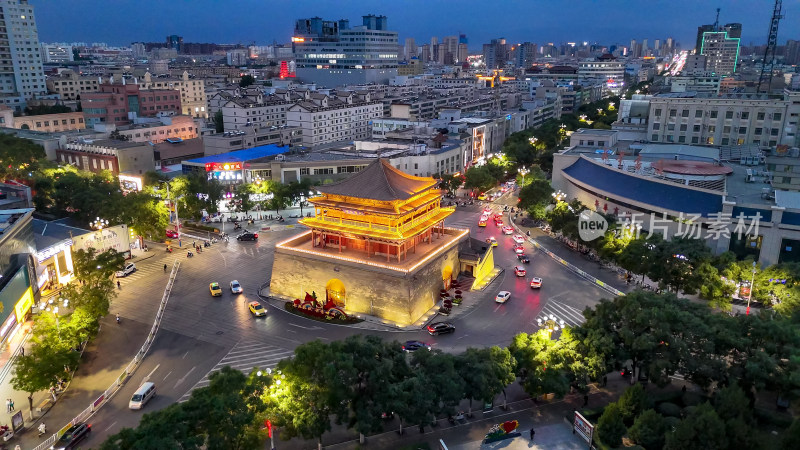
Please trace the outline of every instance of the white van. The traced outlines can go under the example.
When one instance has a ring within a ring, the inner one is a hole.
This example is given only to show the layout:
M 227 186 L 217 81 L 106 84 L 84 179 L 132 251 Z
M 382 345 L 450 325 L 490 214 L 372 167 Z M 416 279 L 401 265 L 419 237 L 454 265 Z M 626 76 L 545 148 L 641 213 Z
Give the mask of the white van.
M 135 410 L 142 409 L 147 402 L 155 395 L 156 391 L 155 384 L 151 382 L 146 382 L 141 385 L 133 395 L 129 403 L 129 408 Z

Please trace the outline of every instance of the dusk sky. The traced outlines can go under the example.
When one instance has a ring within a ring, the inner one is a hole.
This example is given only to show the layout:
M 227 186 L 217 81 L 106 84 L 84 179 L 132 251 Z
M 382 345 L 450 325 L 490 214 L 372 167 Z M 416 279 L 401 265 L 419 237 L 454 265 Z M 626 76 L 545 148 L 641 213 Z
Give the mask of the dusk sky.
M 388 16 L 389 29 L 399 31 L 401 45 L 406 37 L 414 37 L 418 44 L 429 42 L 431 36 L 467 34 L 471 51 L 476 51 L 492 38 L 504 37 L 510 42 L 545 42 L 589 41 L 607 44 L 619 43 L 627 45 L 631 39 L 648 39 L 651 46 L 654 40 L 672 36 L 686 49 L 692 47 L 697 26 L 714 22 L 716 6 L 721 8 L 720 23 L 739 22 L 743 24 L 742 45 L 764 44 L 773 4 L 770 0 L 733 0 L 712 2 L 704 0 L 570 0 L 508 0 L 503 2 L 488 0 L 230 0 L 29 0 L 35 7 L 37 24 L 41 42 L 106 42 L 112 45 L 128 45 L 134 41 L 161 42 L 170 34 L 182 35 L 185 42 L 241 43 L 262 45 L 289 42 L 295 19 L 318 16 L 328 20 L 349 18 L 352 24 L 360 25 L 362 14 L 382 14 Z M 800 39 L 800 0 L 783 0 L 785 18 L 781 23 L 778 41 L 781 46 L 789 39 Z

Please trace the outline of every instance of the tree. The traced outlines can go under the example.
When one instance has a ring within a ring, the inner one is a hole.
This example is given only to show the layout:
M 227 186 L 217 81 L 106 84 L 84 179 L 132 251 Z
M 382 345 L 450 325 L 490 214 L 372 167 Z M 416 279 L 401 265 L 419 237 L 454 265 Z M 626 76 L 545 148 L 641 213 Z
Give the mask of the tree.
M 781 442 L 781 450 L 794 450 L 800 447 L 800 419 L 795 418 L 789 427 L 783 435 Z
M 696 450 L 723 449 L 728 447 L 725 425 L 711 405 L 706 402 L 692 409 L 687 417 L 679 422 L 674 431 L 666 435 L 665 450 Z
M 623 421 L 624 417 L 624 413 L 618 403 L 610 403 L 605 409 L 603 413 L 598 420 L 596 428 L 596 436 L 601 442 L 613 448 L 619 447 L 622 443 L 622 437 L 626 434 L 627 430 Z
M 125 260 L 123 254 L 113 249 L 108 249 L 102 252 L 98 252 L 95 248 L 90 247 L 86 249 L 79 249 L 73 252 L 73 265 L 76 277 L 85 284 L 90 286 L 101 287 L 106 285 L 106 281 L 118 270 L 122 268 Z
M 265 202 L 266 209 L 275 210 L 278 215 L 280 210 L 291 206 L 293 200 L 292 197 L 292 193 L 289 186 L 278 183 L 271 183 L 269 188 L 272 195 L 270 199 Z
M 435 406 L 431 414 L 451 414 L 455 412 L 455 408 L 462 399 L 464 392 L 464 382 L 456 369 L 456 357 L 448 353 L 419 351 L 413 354 L 410 365 L 411 369 L 420 377 L 425 380 L 428 387 L 427 394 L 434 399 Z M 424 424 L 420 423 L 421 429 Z
M 521 376 L 524 391 L 534 397 L 546 394 L 553 393 L 559 398 L 564 396 L 569 390 L 571 380 L 576 379 L 570 368 L 571 363 L 560 350 L 556 341 L 551 340 L 549 336 L 542 332 L 529 334 L 521 333 L 515 336 L 508 349 L 516 362 L 517 374 Z
M 130 192 L 124 198 L 123 202 L 124 206 L 119 217 L 120 222 L 128 224 L 130 228 L 138 235 L 145 236 L 152 240 L 155 237 L 162 238 L 164 231 L 169 224 L 169 211 L 164 202 L 149 193 L 143 191 L 141 192 Z
M 449 174 L 443 174 L 439 184 L 439 188 L 445 190 L 447 193 L 452 194 L 462 185 L 464 180 L 461 175 Z
M 223 113 L 221 109 L 218 109 L 213 116 L 213 122 L 215 126 L 215 132 L 218 133 L 223 133 L 224 131 L 224 117 Z
M 482 166 L 473 166 L 468 169 L 465 174 L 465 182 L 464 184 L 465 188 L 482 192 L 489 190 L 497 184 L 497 180 L 492 175 L 486 165 Z
M 74 368 L 81 355 L 58 339 L 43 340 L 42 336 L 33 335 L 33 342 L 26 354 L 18 356 L 14 365 L 14 375 L 10 382 L 14 389 L 21 392 L 27 392 L 31 416 L 33 412 L 33 394 L 40 391 L 47 390 L 56 385 L 60 379 L 66 377 L 69 371 L 64 369 Z
M 241 76 L 239 84 L 240 87 L 246 87 L 254 84 L 255 82 L 255 78 L 251 75 L 247 74 L 242 76 Z
M 552 199 L 553 190 L 548 181 L 543 179 L 534 179 L 519 191 L 519 206 L 524 209 L 543 207 L 551 203 Z
M 27 139 L 19 138 L 11 134 L 0 133 L 0 180 L 29 179 L 38 168 L 40 161 L 44 161 L 46 157 L 43 147 Z
M 775 310 L 786 316 L 790 316 L 795 312 L 800 310 L 800 263 L 794 262 L 788 262 L 771 266 L 762 271 L 757 272 L 754 287 L 752 293 L 753 298 L 766 305 L 772 305 Z
M 661 450 L 664 445 L 667 428 L 666 422 L 662 416 L 652 409 L 648 409 L 640 415 L 636 417 L 632 427 L 628 429 L 628 435 L 633 441 L 648 450 Z
M 631 424 L 634 418 L 638 416 L 642 412 L 646 405 L 646 398 L 643 386 L 641 384 L 637 384 L 626 389 L 617 402 L 621 410 L 623 417 L 627 424 Z
M 296 204 L 300 207 L 300 214 L 302 217 L 303 211 L 303 207 L 308 205 L 306 200 L 312 187 L 312 183 L 310 179 L 304 178 L 299 181 L 291 181 L 286 189 L 289 200 L 289 205 Z
M 470 405 L 468 413 L 471 417 L 472 400 L 476 399 L 491 403 L 499 393 L 504 392 L 506 386 L 512 383 L 515 379 L 514 371 L 516 363 L 509 350 L 493 346 L 493 347 L 477 349 L 473 348 L 467 348 L 466 352 L 456 357 L 456 367 L 465 385 L 465 395 Z

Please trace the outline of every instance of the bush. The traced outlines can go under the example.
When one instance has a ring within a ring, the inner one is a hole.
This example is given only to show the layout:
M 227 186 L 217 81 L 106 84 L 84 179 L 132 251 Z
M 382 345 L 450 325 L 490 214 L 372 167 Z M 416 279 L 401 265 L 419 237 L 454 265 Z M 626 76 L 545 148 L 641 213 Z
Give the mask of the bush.
M 638 444 L 640 444 L 649 450 L 660 450 L 664 444 L 666 425 L 666 420 L 653 409 L 648 409 L 636 418 L 633 425 L 628 432 L 631 439 Z
M 644 409 L 647 401 L 644 389 L 641 384 L 636 384 L 636 385 L 629 387 L 621 396 L 618 403 L 622 409 L 623 416 L 627 424 L 632 424 L 634 418 L 640 414 Z
M 760 424 L 769 425 L 784 429 L 785 429 L 791 426 L 793 422 L 792 416 L 786 413 L 773 412 L 761 409 L 755 409 L 754 412 L 755 417 Z
M 596 428 L 598 439 L 604 443 L 613 447 L 619 447 L 622 443 L 622 438 L 627 431 L 623 419 L 624 415 L 621 406 L 617 403 L 611 403 L 606 408 L 604 412 L 598 421 Z
M 667 402 L 663 402 L 656 407 L 657 411 L 664 416 L 680 418 L 681 416 L 681 408 L 677 405 L 673 403 Z

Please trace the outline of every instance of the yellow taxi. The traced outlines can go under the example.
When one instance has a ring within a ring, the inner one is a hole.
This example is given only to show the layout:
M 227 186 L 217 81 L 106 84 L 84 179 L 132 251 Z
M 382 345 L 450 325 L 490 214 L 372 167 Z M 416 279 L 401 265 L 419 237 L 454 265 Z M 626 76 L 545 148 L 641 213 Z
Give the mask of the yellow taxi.
M 487 225 L 487 221 L 485 220 L 481 220 L 478 224 L 479 227 L 486 227 Z
M 248 308 L 251 314 L 255 317 L 262 317 L 267 315 L 266 310 L 259 302 L 255 301 L 248 303 Z
M 209 289 L 212 296 L 215 297 L 222 296 L 222 290 L 218 282 L 213 282 L 209 284 Z
M 486 200 L 486 196 L 485 193 L 480 194 L 477 198 L 478 198 L 478 200 L 482 201 Z

